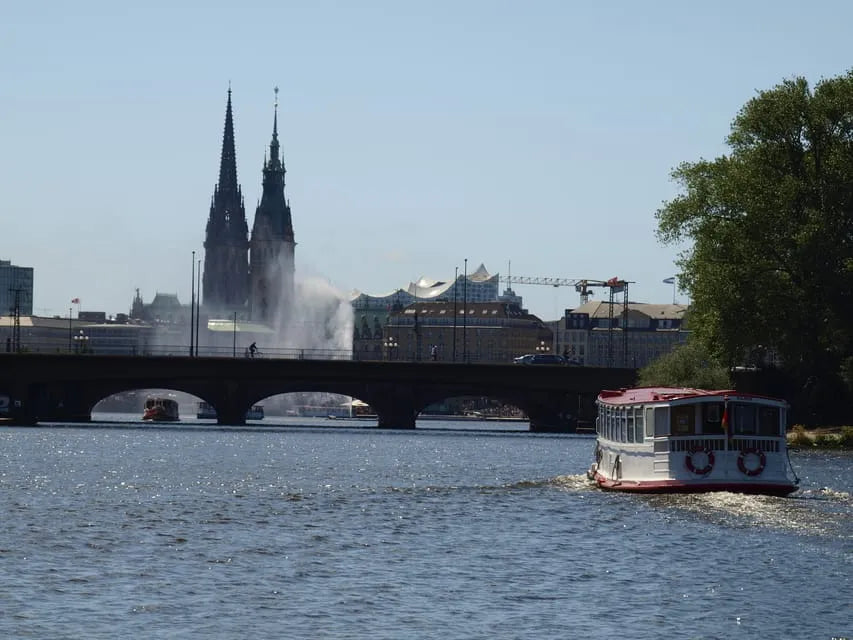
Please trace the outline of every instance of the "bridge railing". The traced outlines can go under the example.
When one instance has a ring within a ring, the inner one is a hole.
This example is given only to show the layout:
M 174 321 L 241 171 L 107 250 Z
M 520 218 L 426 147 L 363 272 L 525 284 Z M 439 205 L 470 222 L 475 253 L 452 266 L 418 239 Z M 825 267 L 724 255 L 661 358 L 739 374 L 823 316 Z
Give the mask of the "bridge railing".
M 260 348 L 252 355 L 247 348 L 235 349 L 231 347 L 199 346 L 197 356 L 202 357 L 217 357 L 263 359 L 299 359 L 322 360 L 353 360 L 352 350 L 313 348 Z M 150 345 L 145 347 L 139 355 L 152 356 L 189 356 L 189 348 L 185 345 Z

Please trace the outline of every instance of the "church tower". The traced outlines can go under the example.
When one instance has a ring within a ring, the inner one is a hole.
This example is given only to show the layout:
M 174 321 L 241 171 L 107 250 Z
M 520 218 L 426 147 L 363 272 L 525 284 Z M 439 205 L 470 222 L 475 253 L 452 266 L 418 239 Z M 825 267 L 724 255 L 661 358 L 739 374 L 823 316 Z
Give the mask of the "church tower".
M 244 308 L 247 302 L 249 289 L 248 240 L 248 228 L 241 188 L 237 181 L 236 157 L 230 86 L 229 86 L 219 176 L 219 180 L 212 197 L 204 244 L 205 254 L 202 289 L 204 306 L 211 311 L 237 311 Z
M 255 215 L 250 245 L 251 267 L 251 287 L 250 306 L 252 319 L 272 325 L 276 321 L 283 325 L 292 309 L 294 298 L 294 261 L 295 245 L 290 206 L 285 197 L 285 168 L 280 152 L 277 130 L 278 90 L 276 86 L 273 130 L 269 158 L 264 162 L 262 196 Z

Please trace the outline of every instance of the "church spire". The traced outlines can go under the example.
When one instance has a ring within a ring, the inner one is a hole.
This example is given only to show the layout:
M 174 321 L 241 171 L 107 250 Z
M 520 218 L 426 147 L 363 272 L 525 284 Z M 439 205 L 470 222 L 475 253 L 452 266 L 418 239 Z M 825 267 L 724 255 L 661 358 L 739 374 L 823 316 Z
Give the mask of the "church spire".
M 277 317 L 281 320 L 293 307 L 294 249 L 295 245 L 290 206 L 285 197 L 285 169 L 280 150 L 277 127 L 278 87 L 275 87 L 274 118 L 269 159 L 263 165 L 262 194 L 256 212 L 251 236 L 250 267 L 251 288 L 250 293 L 252 319 L 270 323 Z
M 229 310 L 243 307 L 248 299 L 249 285 L 248 262 L 248 229 L 242 192 L 237 180 L 235 141 L 230 82 L 229 85 L 220 165 L 219 180 L 214 189 L 207 225 L 205 243 L 205 262 L 203 276 L 203 303 L 211 309 Z
M 221 156 L 219 180 L 219 189 L 226 191 L 230 191 L 237 188 L 237 180 L 236 157 L 232 109 L 231 94 L 231 89 L 229 85 Z
M 274 119 L 272 139 L 270 145 L 270 156 L 269 163 L 265 162 L 265 168 L 272 170 L 284 169 L 280 154 L 280 149 L 278 137 L 277 126 L 278 94 L 279 89 L 276 85 L 274 89 L 275 96 L 274 105 Z

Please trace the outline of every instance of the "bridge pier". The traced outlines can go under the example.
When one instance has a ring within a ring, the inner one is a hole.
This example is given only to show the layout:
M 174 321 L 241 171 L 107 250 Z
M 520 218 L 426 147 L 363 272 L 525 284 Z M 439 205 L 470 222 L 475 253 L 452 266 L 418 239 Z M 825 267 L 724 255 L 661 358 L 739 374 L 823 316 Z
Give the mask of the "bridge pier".
M 562 393 L 536 393 L 534 401 L 526 407 L 529 416 L 531 432 L 576 432 L 580 399 L 578 395 Z
M 388 411 L 381 411 L 377 410 L 377 419 L 379 428 L 388 429 L 415 429 L 416 425 L 416 417 L 413 408 L 405 409 L 401 410 L 397 409 Z
M 414 388 L 409 385 L 400 385 L 394 384 L 383 388 L 372 404 L 377 414 L 378 427 L 385 429 L 415 429 L 417 412 L 414 399 Z
M 246 422 L 245 414 L 245 410 L 242 411 L 228 410 L 219 411 L 217 408 L 217 424 L 225 426 L 245 426 Z

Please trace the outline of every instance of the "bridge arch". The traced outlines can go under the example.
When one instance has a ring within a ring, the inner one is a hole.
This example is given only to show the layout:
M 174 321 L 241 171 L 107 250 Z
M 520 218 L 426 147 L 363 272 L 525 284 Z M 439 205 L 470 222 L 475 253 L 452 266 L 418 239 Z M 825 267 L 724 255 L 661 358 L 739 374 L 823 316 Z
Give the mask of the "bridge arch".
M 32 425 L 41 420 L 88 420 L 95 403 L 113 394 L 135 389 L 175 389 L 195 396 L 217 407 L 217 422 L 226 425 L 245 425 L 245 411 L 262 399 L 282 393 L 301 392 L 327 392 L 358 398 L 376 410 L 379 428 L 414 428 L 417 415 L 428 405 L 449 397 L 480 396 L 499 398 L 524 410 L 530 418 L 531 431 L 565 428 L 560 421 L 576 412 L 579 397 L 592 398 L 602 389 L 632 386 L 636 370 L 586 367 L 523 367 L 511 364 L 503 365 L 427 362 L 375 362 L 332 360 L 293 360 L 163 356 L 115 356 L 48 354 L 0 354 L 0 393 L 7 393 L 14 404 L 13 422 Z

